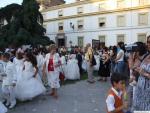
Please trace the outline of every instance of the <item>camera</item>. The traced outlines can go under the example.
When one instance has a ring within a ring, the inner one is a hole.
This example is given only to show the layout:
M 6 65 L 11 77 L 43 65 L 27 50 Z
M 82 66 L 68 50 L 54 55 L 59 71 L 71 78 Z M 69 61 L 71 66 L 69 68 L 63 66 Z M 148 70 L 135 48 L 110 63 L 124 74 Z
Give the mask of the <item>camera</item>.
M 130 53 L 131 52 L 137 52 L 138 50 L 138 45 L 136 44 L 130 44 L 125 46 L 126 51 Z

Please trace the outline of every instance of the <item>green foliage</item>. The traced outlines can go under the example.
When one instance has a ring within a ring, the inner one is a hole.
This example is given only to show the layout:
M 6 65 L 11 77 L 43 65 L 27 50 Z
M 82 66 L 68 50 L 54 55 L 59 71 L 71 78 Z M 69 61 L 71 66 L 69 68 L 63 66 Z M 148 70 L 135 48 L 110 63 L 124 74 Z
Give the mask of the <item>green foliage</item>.
M 29 44 L 34 46 L 35 45 L 39 44 L 46 45 L 52 43 L 47 36 L 44 36 L 45 32 L 46 34 L 46 29 L 42 27 L 43 23 L 43 17 L 41 13 L 39 11 L 39 6 L 36 0 L 23 0 L 23 1 L 22 5 L 15 4 L 11 4 L 5 7 L 0 9 L 0 20 L 6 20 L 7 24 L 0 28 L 0 48 L 2 48 L 6 47 L 10 45 L 20 46 L 24 44 L 26 45 Z

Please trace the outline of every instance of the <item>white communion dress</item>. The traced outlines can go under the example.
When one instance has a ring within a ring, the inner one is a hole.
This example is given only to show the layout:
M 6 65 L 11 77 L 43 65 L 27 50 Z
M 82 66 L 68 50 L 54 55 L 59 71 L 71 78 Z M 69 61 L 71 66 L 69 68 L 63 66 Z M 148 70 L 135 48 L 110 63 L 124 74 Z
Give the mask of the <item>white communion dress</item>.
M 80 79 L 80 74 L 79 70 L 78 61 L 76 59 L 76 55 L 75 54 L 71 54 L 70 57 L 70 58 L 67 63 L 65 76 L 67 80 L 68 79 L 71 80 L 75 80 Z
M 33 77 L 34 75 L 35 70 L 32 64 L 30 63 L 32 62 L 25 61 L 24 63 L 25 69 L 23 70 L 21 79 L 17 82 L 16 89 L 16 98 L 19 100 L 23 101 L 30 100 L 35 97 L 45 92 L 46 90 L 42 83 L 39 81 L 37 77 L 38 75 L 35 77 Z
M 43 58 L 42 54 L 40 54 L 36 56 L 38 69 L 38 76 L 39 74 L 38 78 L 41 83 L 42 81 L 42 73 L 44 62 L 44 56 Z
M 99 70 L 100 62 L 100 56 L 98 55 L 94 55 L 96 61 L 96 65 L 94 66 L 94 70 L 97 71 Z
M 21 78 L 24 64 L 24 60 L 22 59 L 20 59 L 14 58 L 13 62 L 15 66 L 16 70 L 16 76 L 18 82 Z

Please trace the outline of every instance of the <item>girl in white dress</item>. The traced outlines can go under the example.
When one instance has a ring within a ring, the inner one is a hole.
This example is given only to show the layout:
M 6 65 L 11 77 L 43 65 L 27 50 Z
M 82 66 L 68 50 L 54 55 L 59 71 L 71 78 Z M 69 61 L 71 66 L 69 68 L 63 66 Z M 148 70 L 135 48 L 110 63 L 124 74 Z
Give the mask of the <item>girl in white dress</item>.
M 42 73 L 44 62 L 44 58 L 40 51 L 41 50 L 38 50 L 34 51 L 34 55 L 36 56 L 38 71 L 38 77 L 37 75 L 38 80 L 42 83 L 42 78 L 43 80 L 42 75 L 44 73 Z
M 16 73 L 17 80 L 18 82 L 21 78 L 22 73 L 24 64 L 23 53 L 19 52 L 16 52 L 16 56 L 13 61 L 14 65 L 15 63 Z
M 56 53 L 56 48 L 55 44 L 51 44 L 53 45 L 50 45 L 50 53 L 47 54 L 45 60 L 45 62 L 43 68 L 43 75 L 46 76 L 47 74 L 48 82 L 49 85 L 52 89 L 52 93 L 51 91 L 50 95 L 57 99 L 58 98 L 57 91 L 57 90 L 60 86 L 59 81 L 60 65 L 61 65 L 60 60 L 59 54 Z
M 96 53 L 94 56 L 96 60 L 96 65 L 94 66 L 94 70 L 97 71 L 99 70 L 100 62 L 100 58 L 99 54 Z
M 71 54 L 69 57 L 69 59 L 67 63 L 65 77 L 66 79 L 73 80 L 80 79 L 80 74 L 78 64 L 78 62 L 76 58 L 76 54 Z
M 16 88 L 16 95 L 17 99 L 22 100 L 20 101 L 30 100 L 35 97 L 45 92 L 46 90 L 42 83 L 38 81 L 40 80 L 37 79 L 38 74 L 37 76 L 38 71 L 36 58 L 31 54 L 33 53 L 26 53 L 25 55 L 25 59 L 26 61 L 24 63 L 24 68 L 22 74 L 21 80 L 18 81 Z
M 66 72 L 66 63 L 67 65 L 66 61 L 65 54 L 63 51 L 61 54 L 61 59 L 60 57 L 61 64 L 60 69 L 63 74 L 67 73 Z

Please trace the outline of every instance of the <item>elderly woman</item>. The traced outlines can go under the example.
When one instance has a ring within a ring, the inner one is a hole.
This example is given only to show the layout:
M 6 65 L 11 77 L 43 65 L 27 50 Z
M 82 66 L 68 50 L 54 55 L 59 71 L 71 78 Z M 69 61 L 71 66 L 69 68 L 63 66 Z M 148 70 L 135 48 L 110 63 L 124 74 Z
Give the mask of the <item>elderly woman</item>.
M 58 98 L 57 91 L 57 90 L 60 86 L 59 82 L 59 78 L 60 68 L 59 70 L 60 63 L 60 59 L 59 54 L 56 53 L 56 48 L 55 44 L 51 44 L 53 45 L 50 45 L 50 53 L 49 53 L 46 55 L 44 64 L 43 69 L 43 74 L 44 76 L 47 75 L 48 81 L 49 86 L 52 88 L 52 93 L 51 91 L 50 95 L 57 99 Z
M 135 92 L 134 108 L 134 110 L 139 111 L 150 111 L 150 52 L 149 54 L 150 48 L 150 36 L 148 36 L 147 39 L 147 46 L 148 52 L 139 59 L 141 59 L 141 63 L 140 66 L 135 68 L 135 72 L 136 70 L 140 75 L 138 79 L 138 80 Z

